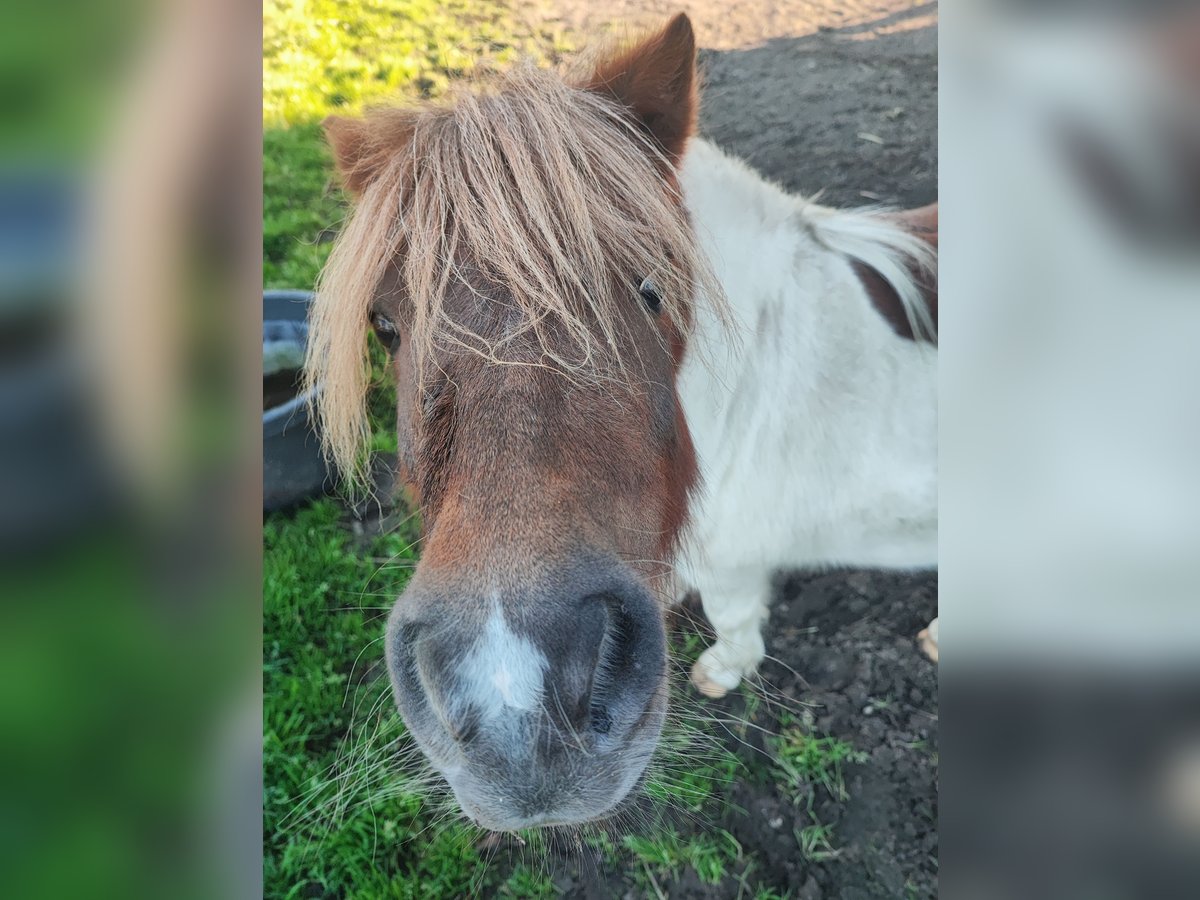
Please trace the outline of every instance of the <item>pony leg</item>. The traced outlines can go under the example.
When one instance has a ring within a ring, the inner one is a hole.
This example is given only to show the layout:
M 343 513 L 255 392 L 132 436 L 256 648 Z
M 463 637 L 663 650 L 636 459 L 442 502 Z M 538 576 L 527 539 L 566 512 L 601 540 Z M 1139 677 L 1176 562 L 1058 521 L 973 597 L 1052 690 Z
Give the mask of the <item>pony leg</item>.
M 939 657 L 938 638 L 938 619 L 936 616 L 927 628 L 921 631 L 917 636 L 922 651 L 934 662 L 938 662 Z
M 691 678 L 700 693 L 718 699 L 737 686 L 743 678 L 755 671 L 766 653 L 761 631 L 762 625 L 768 614 L 769 586 L 765 584 L 744 584 L 725 585 L 725 589 L 701 589 L 701 601 L 706 616 L 716 632 L 716 642 L 703 652 L 692 668 Z

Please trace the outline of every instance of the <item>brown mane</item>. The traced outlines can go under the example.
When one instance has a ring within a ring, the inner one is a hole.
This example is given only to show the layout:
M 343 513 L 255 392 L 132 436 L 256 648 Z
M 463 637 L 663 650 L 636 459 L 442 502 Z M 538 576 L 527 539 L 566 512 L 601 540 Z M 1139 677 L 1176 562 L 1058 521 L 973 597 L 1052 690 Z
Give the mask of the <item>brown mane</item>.
M 326 125 L 343 167 L 343 178 L 358 200 L 324 271 L 312 315 L 306 378 L 320 387 L 318 412 L 327 453 L 343 471 L 355 472 L 367 427 L 364 404 L 368 373 L 364 335 L 371 309 L 390 270 L 398 279 L 401 311 L 417 373 L 423 373 L 434 348 L 452 346 L 477 353 L 496 365 L 543 365 L 575 379 L 594 380 L 625 374 L 620 310 L 637 300 L 638 280 L 649 275 L 662 292 L 662 314 L 679 333 L 686 333 L 691 301 L 698 289 L 719 302 L 721 291 L 693 238 L 671 171 L 682 144 L 654 138 L 616 97 L 622 77 L 619 56 L 574 85 L 555 73 L 527 66 L 457 89 L 447 103 L 374 111 L 361 120 L 334 119 Z M 446 302 L 448 290 L 469 284 L 463 270 L 470 266 L 502 290 L 515 314 L 502 334 L 485 334 L 454 315 Z

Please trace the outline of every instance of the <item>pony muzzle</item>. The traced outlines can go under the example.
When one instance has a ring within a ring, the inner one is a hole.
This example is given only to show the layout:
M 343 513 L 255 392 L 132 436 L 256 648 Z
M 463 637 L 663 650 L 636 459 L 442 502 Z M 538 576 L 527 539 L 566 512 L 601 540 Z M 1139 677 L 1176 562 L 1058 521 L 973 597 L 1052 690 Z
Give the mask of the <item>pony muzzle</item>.
M 609 560 L 568 565 L 534 589 L 469 593 L 449 588 L 419 570 L 391 614 L 386 654 L 397 704 L 411 735 L 452 788 L 464 812 L 478 824 L 496 830 L 585 822 L 603 817 L 623 801 L 642 776 L 661 732 L 666 702 L 666 642 L 661 611 L 656 601 L 623 564 Z

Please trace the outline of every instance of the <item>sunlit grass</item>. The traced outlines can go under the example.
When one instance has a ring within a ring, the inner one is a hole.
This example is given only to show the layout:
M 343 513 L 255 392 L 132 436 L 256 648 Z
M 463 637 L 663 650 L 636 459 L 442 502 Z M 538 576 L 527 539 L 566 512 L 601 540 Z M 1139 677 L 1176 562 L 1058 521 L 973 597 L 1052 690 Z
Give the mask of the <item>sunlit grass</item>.
M 345 201 L 332 176 L 332 161 L 318 123 L 329 113 L 357 114 L 367 105 L 435 97 L 444 93 L 451 80 L 468 74 L 480 65 L 502 65 L 521 56 L 552 62 L 571 46 L 562 32 L 523 25 L 508 4 L 489 0 L 269 0 L 264 4 L 264 210 L 264 287 L 310 288 L 328 256 L 330 244 L 346 212 Z
M 315 122 L 333 111 L 360 111 L 364 105 L 398 97 L 434 97 L 445 91 L 451 80 L 468 74 L 482 63 L 499 66 L 525 55 L 546 58 L 571 48 L 563 32 L 524 24 L 509 4 L 492 0 L 266 0 L 264 7 L 264 121 L 270 128 Z

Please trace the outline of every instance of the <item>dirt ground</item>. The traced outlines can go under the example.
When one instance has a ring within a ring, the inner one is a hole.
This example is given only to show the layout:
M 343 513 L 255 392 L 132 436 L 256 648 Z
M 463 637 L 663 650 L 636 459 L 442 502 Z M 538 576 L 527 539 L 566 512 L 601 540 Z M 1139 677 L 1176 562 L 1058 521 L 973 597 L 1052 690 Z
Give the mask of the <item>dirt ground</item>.
M 937 576 L 864 571 L 781 574 L 766 633 L 768 658 L 759 672 L 770 693 L 788 699 L 754 713 L 754 726 L 736 736 L 715 734 L 754 771 L 762 772 L 766 735 L 776 731 L 780 712 L 808 711 L 811 732 L 833 736 L 852 745 L 864 757 L 845 767 L 845 800 L 809 786 L 800 799 L 785 795 L 777 779 L 748 775 L 727 789 L 724 811 L 716 816 L 676 816 L 669 822 L 683 834 L 716 828 L 727 830 L 744 850 L 750 871 L 740 865 L 717 885 L 705 885 L 691 869 L 664 891 L 673 900 L 747 900 L 755 895 L 735 878 L 741 871 L 753 887 L 768 887 L 793 900 L 914 900 L 938 897 L 938 691 L 936 666 L 918 652 L 913 637 L 937 612 Z M 551 864 L 563 895 L 574 900 L 633 899 L 648 895 L 631 872 L 604 867 L 599 855 L 589 859 L 571 849 Z M 825 859 L 807 859 L 798 848 L 797 833 L 817 822 L 830 827 L 832 853 Z M 712 715 L 732 722 L 749 714 L 744 697 L 737 693 L 719 701 L 697 700 Z M 696 603 L 679 617 L 676 629 L 687 631 L 702 615 Z
M 846 768 L 847 801 L 841 802 L 819 793 L 813 816 L 780 795 L 774 784 L 740 783 L 733 791 L 734 810 L 723 825 L 746 847 L 754 848 L 766 869 L 756 877 L 799 900 L 936 897 L 938 864 L 937 805 L 937 668 L 917 651 L 912 637 L 937 612 L 937 576 L 858 571 L 798 574 L 783 577 L 766 634 L 769 660 L 760 671 L 766 681 L 786 695 L 812 707 L 814 731 L 842 738 L 867 756 L 864 762 Z M 794 834 L 814 819 L 832 827 L 837 856 L 822 862 L 807 861 L 797 852 Z M 715 895 L 699 891 L 685 896 L 737 896 L 731 892 Z
M 937 576 L 855 571 L 783 576 L 766 632 L 769 654 L 779 661 L 764 664 L 763 677 L 793 699 L 812 705 L 815 730 L 842 738 L 867 755 L 865 762 L 847 768 L 848 802 L 818 801 L 815 811 L 822 822 L 832 825 L 839 854 L 820 863 L 802 859 L 793 833 L 806 816 L 770 784 L 740 783 L 732 791 L 733 810 L 719 823 L 760 860 L 754 879 L 798 900 L 935 897 L 937 893 L 937 668 L 918 653 L 913 636 L 937 613 Z M 749 2 L 622 0 L 602 4 L 557 0 L 543 14 L 580 32 L 604 32 L 609 23 L 652 24 L 683 8 L 690 14 L 698 32 L 704 81 L 701 132 L 786 187 L 839 207 L 878 203 L 913 207 L 936 199 L 937 145 L 937 4 L 892 0 L 753 0 Z M 574 897 L 638 896 L 640 891 L 616 873 L 576 874 L 567 874 L 562 886 Z M 671 897 L 739 897 L 738 885 L 704 886 L 693 876 L 671 889 Z M 741 700 L 729 697 L 717 706 L 736 712 Z
M 916 206 L 935 200 L 937 163 L 937 3 L 906 0 L 693 0 L 678 3 L 671 0 L 546 0 L 525 13 L 582 35 L 621 35 L 661 24 L 678 11 L 687 11 L 697 32 L 704 81 L 701 132 L 792 191 L 820 195 L 831 206 L 878 204 Z

